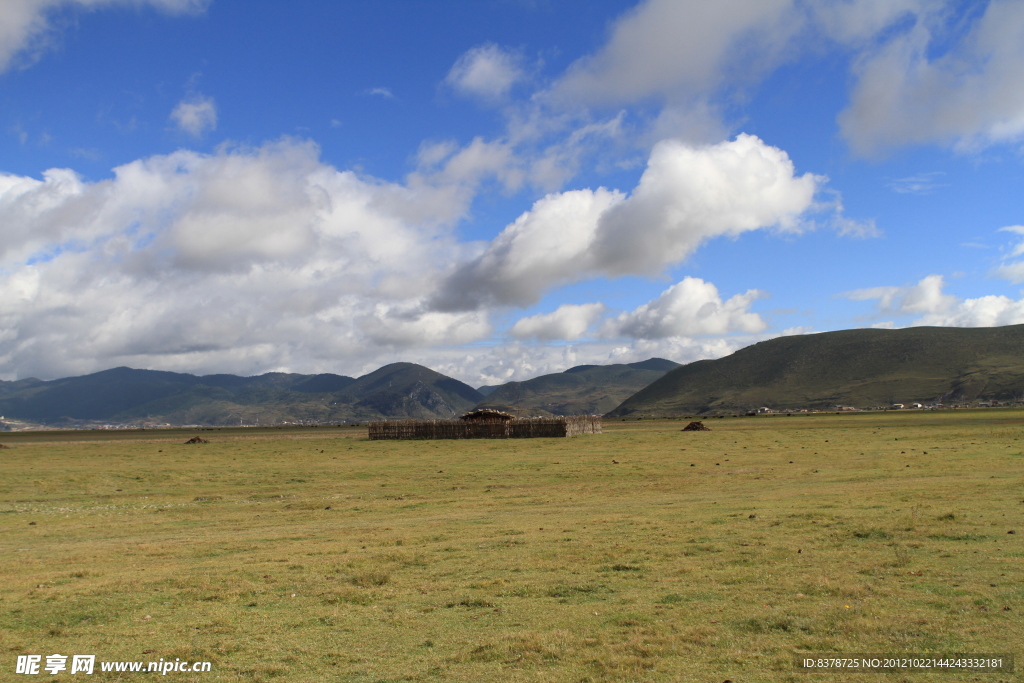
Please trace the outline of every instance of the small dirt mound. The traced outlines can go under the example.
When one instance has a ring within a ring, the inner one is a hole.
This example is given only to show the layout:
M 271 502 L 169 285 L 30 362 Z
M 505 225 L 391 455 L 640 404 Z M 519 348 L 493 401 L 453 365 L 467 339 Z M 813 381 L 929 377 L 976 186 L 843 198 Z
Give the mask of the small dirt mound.
M 188 444 L 200 444 L 209 443 L 209 441 L 198 436 L 196 436 L 183 443 Z
M 692 421 L 680 431 L 712 431 L 700 421 Z

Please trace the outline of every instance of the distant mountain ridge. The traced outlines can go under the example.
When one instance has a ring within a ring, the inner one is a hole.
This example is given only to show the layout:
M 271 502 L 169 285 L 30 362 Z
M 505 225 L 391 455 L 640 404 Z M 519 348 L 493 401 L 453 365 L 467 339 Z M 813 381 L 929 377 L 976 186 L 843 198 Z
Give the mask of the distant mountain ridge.
M 488 390 L 485 398 L 477 407 L 497 408 L 526 415 L 602 414 L 616 407 L 629 396 L 661 377 L 680 364 L 665 359 L 653 358 L 636 363 L 604 365 L 582 365 L 567 369 L 563 372 L 544 375 L 520 382 L 511 382 L 495 387 L 481 387 Z
M 608 416 L 706 414 L 744 411 L 764 406 L 775 409 L 796 408 L 831 409 L 838 405 L 866 408 L 902 403 L 1021 399 L 1024 395 L 1024 324 L 990 328 L 918 327 L 894 330 L 858 329 L 777 338 L 751 345 L 721 359 L 697 361 L 674 369 L 624 401 Z
M 222 374 L 204 376 L 120 367 L 83 376 L 47 381 L 31 379 L 0 383 L 0 415 L 43 424 L 86 422 L 147 422 L 216 425 L 293 422 L 346 422 L 385 418 L 449 418 L 464 412 L 483 399 L 483 395 L 466 384 L 414 363 L 393 363 L 357 379 L 329 373 L 314 375 L 272 373 L 251 377 Z

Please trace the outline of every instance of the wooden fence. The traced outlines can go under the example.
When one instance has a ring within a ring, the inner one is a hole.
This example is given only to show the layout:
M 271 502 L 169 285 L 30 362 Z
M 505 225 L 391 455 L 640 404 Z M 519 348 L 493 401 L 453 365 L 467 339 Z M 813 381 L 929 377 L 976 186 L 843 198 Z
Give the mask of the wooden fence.
M 506 438 L 565 437 L 583 434 L 602 434 L 601 416 L 578 415 L 564 417 L 515 419 L 510 421 L 498 420 L 476 421 L 472 422 L 459 420 L 406 420 L 369 422 L 369 439 L 376 440 Z

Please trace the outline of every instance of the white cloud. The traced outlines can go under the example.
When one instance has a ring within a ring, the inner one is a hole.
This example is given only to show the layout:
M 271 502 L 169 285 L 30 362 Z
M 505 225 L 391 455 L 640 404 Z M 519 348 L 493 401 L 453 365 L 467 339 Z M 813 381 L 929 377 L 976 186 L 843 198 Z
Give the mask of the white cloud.
M 841 130 L 856 152 L 870 155 L 894 146 L 935 142 L 969 148 L 1020 140 L 1024 135 L 1024 91 L 1018 86 L 1024 78 L 1024 4 L 1010 0 L 992 0 L 972 24 L 969 16 L 953 23 L 968 26 L 963 36 L 947 36 L 949 16 L 941 2 L 931 6 L 928 12 L 916 17 L 913 27 L 897 35 L 877 49 L 866 51 L 858 63 L 851 105 L 840 117 Z
M 198 138 L 205 133 L 216 129 L 217 123 L 217 110 L 213 98 L 197 94 L 180 101 L 171 114 L 170 117 L 180 129 Z
M 910 322 L 911 326 L 989 327 L 1024 323 L 1024 299 L 1016 300 L 1000 295 L 992 295 L 962 300 L 953 295 L 943 294 L 944 280 L 941 275 L 929 275 L 914 285 L 899 287 L 879 287 L 848 292 L 844 296 L 855 301 L 877 300 L 880 313 L 919 317 Z M 885 326 L 893 326 L 892 322 L 885 322 Z
M 493 102 L 504 98 L 515 84 L 525 77 L 521 65 L 521 57 L 517 54 L 502 48 L 492 43 L 470 49 L 456 61 L 446 78 L 446 82 L 454 89 L 462 94 Z
M 740 135 L 736 140 L 699 148 L 667 140 L 656 146 L 637 187 L 630 196 L 602 188 L 547 195 L 498 235 L 478 258 L 456 269 L 432 303 L 440 310 L 466 310 L 489 305 L 531 305 L 552 287 L 600 275 L 653 275 L 685 258 L 706 240 L 764 228 L 798 229 L 802 213 L 812 208 L 814 195 L 825 179 L 811 174 L 795 176 L 793 165 L 784 151 L 767 145 L 754 136 Z
M 21 54 L 29 61 L 37 57 L 47 47 L 51 29 L 48 15 L 61 8 L 72 8 L 90 10 L 108 6 L 137 6 L 148 5 L 170 13 L 192 13 L 204 10 L 210 0 L 4 0 L 0 5 L 0 73 L 10 68 L 15 58 Z
M 990 295 L 961 301 L 951 308 L 926 315 L 911 324 L 918 326 L 987 327 L 1020 324 L 1024 323 L 1024 300 L 1014 300 L 1002 295 Z
M 748 310 L 753 302 L 766 296 L 766 292 L 751 290 L 734 296 L 723 302 L 716 287 L 711 283 L 698 278 L 688 277 L 663 292 L 658 298 L 633 310 L 606 321 L 602 331 L 605 336 L 644 339 L 657 339 L 703 335 L 721 335 L 737 332 L 752 334 L 764 331 L 768 325 L 759 315 Z
M 948 309 L 955 305 L 956 300 L 954 296 L 941 294 L 945 284 L 942 275 L 928 275 L 915 285 L 899 287 L 891 286 L 855 290 L 844 294 L 845 297 L 855 301 L 877 300 L 879 309 L 883 312 L 905 314 L 934 313 Z
M 526 317 L 516 321 L 509 333 L 514 337 L 522 339 L 556 340 L 574 340 L 583 337 L 594 323 L 607 308 L 599 302 L 579 305 L 569 304 L 560 305 L 554 312 Z
M 777 227 L 784 230 L 797 230 L 800 226 L 800 216 L 812 206 L 814 195 L 826 179 L 809 173 L 797 177 L 792 162 L 783 150 L 767 145 L 756 136 L 740 134 L 735 140 L 708 146 L 692 146 L 670 140 L 658 144 L 652 151 L 647 168 L 629 199 L 612 208 L 602 218 L 595 238 L 594 253 L 601 270 L 613 275 L 650 274 L 682 260 L 706 240 L 720 236 L 736 237 L 745 232 L 763 228 Z

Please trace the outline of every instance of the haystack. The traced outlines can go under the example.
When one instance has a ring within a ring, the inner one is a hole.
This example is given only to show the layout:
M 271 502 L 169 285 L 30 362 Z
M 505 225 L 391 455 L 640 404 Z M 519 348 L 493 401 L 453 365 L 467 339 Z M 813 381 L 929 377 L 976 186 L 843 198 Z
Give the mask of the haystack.
M 183 443 L 188 444 L 196 444 L 209 443 L 208 440 L 202 438 L 202 437 L 196 436 Z
M 685 427 L 680 431 L 712 431 L 700 421 L 692 421 Z

